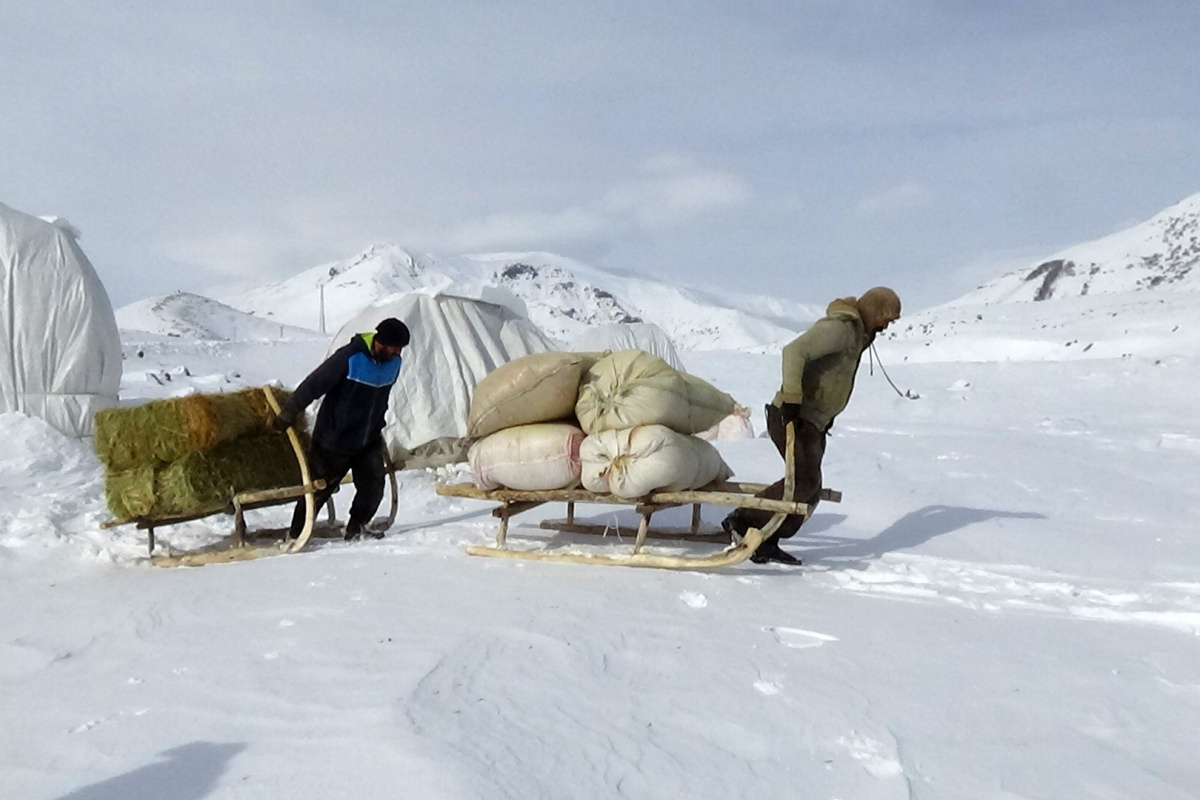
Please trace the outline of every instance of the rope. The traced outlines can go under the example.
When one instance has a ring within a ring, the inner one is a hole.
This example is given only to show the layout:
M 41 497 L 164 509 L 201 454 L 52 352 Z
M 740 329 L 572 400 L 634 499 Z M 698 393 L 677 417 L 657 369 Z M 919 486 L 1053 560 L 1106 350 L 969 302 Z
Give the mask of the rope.
M 870 374 L 873 375 L 874 362 L 878 361 L 880 369 L 889 384 L 896 392 L 901 397 L 914 400 L 919 399 L 920 395 L 909 390 L 901 391 L 891 379 L 878 356 L 874 343 L 873 341 L 869 347 L 871 355 L 869 359 L 871 369 Z

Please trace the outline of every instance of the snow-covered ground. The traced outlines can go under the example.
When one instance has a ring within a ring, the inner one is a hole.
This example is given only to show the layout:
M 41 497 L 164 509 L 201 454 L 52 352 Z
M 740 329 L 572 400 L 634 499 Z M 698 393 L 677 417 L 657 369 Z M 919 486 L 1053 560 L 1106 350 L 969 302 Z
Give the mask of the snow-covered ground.
M 806 561 L 802 569 L 747 564 L 710 574 L 500 561 L 466 556 L 465 544 L 490 542 L 496 525 L 486 504 L 437 497 L 434 472 L 402 472 L 399 521 L 381 542 L 325 544 L 302 554 L 193 569 L 160 569 L 144 564 L 145 536 L 129 528 L 103 530 L 102 477 L 89 447 L 19 414 L 0 416 L 0 575 L 5 600 L 0 629 L 0 795 L 16 798 L 610 798 L 1200 798 L 1194 739 L 1200 720 L 1200 422 L 1194 397 L 1200 362 L 1168 326 L 1151 347 L 1103 354 L 999 314 L 1033 313 L 1031 305 L 929 319 L 934 334 L 903 333 L 879 346 L 893 381 L 921 397 L 904 400 L 864 363 L 854 399 L 832 432 L 825 483 L 846 493 L 842 504 L 826 504 L 787 547 Z M 127 343 L 123 399 L 299 379 L 322 357 L 326 341 L 210 342 L 147 336 Z M 685 351 L 686 365 L 753 408 L 755 430 L 778 381 L 778 355 Z M 742 480 L 773 480 L 782 468 L 769 442 L 759 439 L 718 444 Z M 540 532 L 535 523 L 565 510 L 547 506 L 519 517 L 510 542 L 586 548 L 584 538 Z M 187 547 L 228 533 L 229 518 L 217 517 L 161 531 L 166 542 Z M 626 547 L 632 514 L 593 507 L 579 513 L 618 524 Z M 255 526 L 282 526 L 288 510 L 257 511 Z M 704 521 L 717 524 L 722 511 L 706 506 Z M 711 553 L 713 544 L 672 548 Z

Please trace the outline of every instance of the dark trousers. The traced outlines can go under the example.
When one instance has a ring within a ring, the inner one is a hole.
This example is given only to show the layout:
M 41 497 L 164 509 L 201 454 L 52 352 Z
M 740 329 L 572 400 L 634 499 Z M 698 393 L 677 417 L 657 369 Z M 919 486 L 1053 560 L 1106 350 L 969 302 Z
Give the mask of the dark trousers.
M 826 446 L 826 434 L 810 422 L 798 418 L 795 412 L 798 407 L 786 403 L 783 409 L 772 404 L 765 406 L 768 434 L 786 463 L 791 461 L 794 478 L 794 493 L 790 500 L 808 504 L 811 513 L 819 502 L 822 485 L 821 465 Z M 737 531 L 743 534 L 751 527 L 762 528 L 773 516 L 772 512 L 754 509 L 737 508 L 727 518 Z M 777 538 L 786 539 L 792 537 L 806 520 L 802 515 L 788 515 L 776 533 Z M 785 481 L 781 479 L 755 496 L 764 498 L 783 499 Z M 788 421 L 794 422 L 794 447 L 790 454 L 786 452 L 786 428 Z
M 315 493 L 315 507 L 318 512 L 336 490 L 347 473 L 352 471 L 356 493 L 350 508 L 348 522 L 365 526 L 371 521 L 383 498 L 385 476 L 383 440 L 378 440 L 354 454 L 345 454 L 328 450 L 313 441 L 308 455 L 311 480 L 323 479 L 326 483 L 325 488 Z M 305 504 L 303 498 L 296 505 L 289 534 L 294 538 L 302 531 L 305 520 Z

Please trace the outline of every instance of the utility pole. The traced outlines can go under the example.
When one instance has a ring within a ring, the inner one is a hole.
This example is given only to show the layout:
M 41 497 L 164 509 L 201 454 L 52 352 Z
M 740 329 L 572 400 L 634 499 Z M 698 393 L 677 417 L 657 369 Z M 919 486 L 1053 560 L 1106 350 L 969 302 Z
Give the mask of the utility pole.
M 326 334 L 325 300 L 324 297 L 324 282 L 319 284 L 320 304 L 319 315 L 319 329 L 321 334 Z

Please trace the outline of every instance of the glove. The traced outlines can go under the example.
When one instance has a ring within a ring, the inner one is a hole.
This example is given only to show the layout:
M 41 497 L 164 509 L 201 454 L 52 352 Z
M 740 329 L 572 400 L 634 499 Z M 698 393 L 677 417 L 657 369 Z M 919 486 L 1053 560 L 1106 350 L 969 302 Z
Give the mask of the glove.
M 277 415 L 271 422 L 272 429 L 281 433 L 285 433 L 295 422 L 294 418 L 285 411 Z
M 780 417 L 785 425 L 789 422 L 794 422 L 800 420 L 800 412 L 801 404 L 797 403 L 784 402 L 780 404 L 779 409 Z

